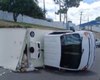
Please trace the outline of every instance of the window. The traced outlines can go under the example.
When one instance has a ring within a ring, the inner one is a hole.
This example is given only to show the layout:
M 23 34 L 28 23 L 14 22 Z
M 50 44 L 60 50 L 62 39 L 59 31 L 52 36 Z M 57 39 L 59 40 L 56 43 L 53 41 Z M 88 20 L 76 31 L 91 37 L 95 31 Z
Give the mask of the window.
M 65 35 L 61 36 L 61 45 L 63 46 L 63 50 L 66 52 L 71 53 L 72 52 L 77 53 L 75 52 L 80 53 L 81 49 L 81 40 L 82 42 L 80 35 L 78 34 L 67 34 L 69 35 Z

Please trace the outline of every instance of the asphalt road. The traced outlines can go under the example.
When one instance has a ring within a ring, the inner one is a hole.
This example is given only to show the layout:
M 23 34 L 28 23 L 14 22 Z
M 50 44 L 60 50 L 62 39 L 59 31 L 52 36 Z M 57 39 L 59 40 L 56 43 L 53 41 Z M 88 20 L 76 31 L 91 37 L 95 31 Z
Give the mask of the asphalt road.
M 100 80 L 100 48 L 97 48 L 96 51 L 95 60 L 93 65 L 90 71 L 86 71 L 76 72 L 65 71 L 51 70 L 42 70 L 44 69 L 37 71 L 25 73 L 16 73 L 9 70 L 7 70 L 0 68 L 0 80 Z

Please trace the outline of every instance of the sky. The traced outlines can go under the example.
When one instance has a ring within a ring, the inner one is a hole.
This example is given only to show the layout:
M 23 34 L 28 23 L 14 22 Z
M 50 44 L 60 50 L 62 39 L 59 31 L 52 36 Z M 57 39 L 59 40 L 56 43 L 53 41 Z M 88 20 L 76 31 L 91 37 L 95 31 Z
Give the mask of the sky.
M 82 11 L 82 21 L 81 22 L 83 23 L 93 20 L 97 17 L 100 16 L 100 0 L 84 0 L 80 2 L 80 6 L 78 8 L 74 7 L 70 8 L 68 11 L 68 21 L 71 21 L 77 25 L 80 24 L 80 14 Z M 59 8 L 57 4 L 56 6 L 53 0 L 45 0 L 45 7 L 47 12 L 46 13 L 46 18 L 50 18 L 54 20 L 55 21 L 59 21 L 59 15 L 57 15 L 56 16 L 55 11 L 56 13 Z M 39 5 L 42 9 L 43 7 L 43 0 L 38 0 L 39 1 Z M 62 17 L 63 19 L 63 16 Z
M 90 3 L 92 3 L 96 1 L 94 0 L 83 0 L 83 2 Z

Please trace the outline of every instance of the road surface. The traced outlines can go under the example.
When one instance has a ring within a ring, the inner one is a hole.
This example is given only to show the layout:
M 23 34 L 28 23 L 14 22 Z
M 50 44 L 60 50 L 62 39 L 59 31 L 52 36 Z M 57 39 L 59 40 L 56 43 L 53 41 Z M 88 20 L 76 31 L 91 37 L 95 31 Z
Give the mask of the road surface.
M 100 48 L 97 48 L 96 51 L 95 59 L 94 64 L 91 69 L 90 71 L 86 71 L 82 72 L 83 71 L 79 72 L 75 72 L 65 71 L 51 70 L 44 70 L 42 69 L 38 71 L 33 72 L 21 73 L 16 73 L 9 70 L 7 70 L 0 68 L 0 80 L 100 80 Z

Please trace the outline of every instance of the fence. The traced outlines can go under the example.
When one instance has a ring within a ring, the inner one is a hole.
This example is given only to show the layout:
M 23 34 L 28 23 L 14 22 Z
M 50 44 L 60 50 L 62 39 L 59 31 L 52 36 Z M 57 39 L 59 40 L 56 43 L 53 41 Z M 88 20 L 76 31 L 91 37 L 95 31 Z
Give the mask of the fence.
M 24 15 L 22 16 L 20 13 L 19 16 L 17 18 L 17 22 L 22 22 L 34 24 L 39 25 L 50 27 L 54 27 L 59 28 L 66 29 L 66 24 L 64 24 L 60 22 L 49 22 L 45 20 L 37 19 L 35 19 L 31 17 Z M 14 21 L 13 18 L 13 13 L 10 12 L 9 14 L 7 11 L 1 11 L 0 9 L 0 19 L 4 20 L 13 21 Z

